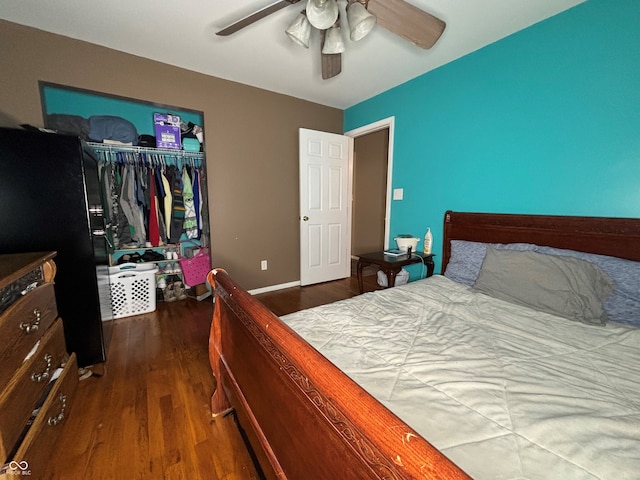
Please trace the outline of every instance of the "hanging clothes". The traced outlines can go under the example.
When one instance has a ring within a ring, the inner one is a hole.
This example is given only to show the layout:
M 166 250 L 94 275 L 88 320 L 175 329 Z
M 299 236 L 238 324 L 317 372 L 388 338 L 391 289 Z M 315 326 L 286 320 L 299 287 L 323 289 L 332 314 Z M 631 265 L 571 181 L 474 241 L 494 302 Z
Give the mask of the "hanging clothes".
M 181 173 L 179 169 L 173 166 L 167 167 L 167 172 L 171 187 L 172 204 L 171 215 L 169 241 L 171 243 L 178 243 L 182 235 L 185 215 L 185 210 L 182 192 L 183 187 Z
M 99 165 L 98 170 L 100 194 L 101 201 L 103 208 L 103 217 L 105 225 L 113 225 L 115 220 L 113 208 L 113 203 L 110 199 L 112 198 L 113 190 L 111 174 L 112 170 L 112 165 Z M 117 242 L 117 231 L 112 228 L 105 228 L 105 239 L 108 253 L 111 254 L 114 252 L 114 246 Z
M 192 239 L 198 238 L 198 225 L 194 201 L 194 196 L 192 183 L 187 169 L 185 165 L 182 172 L 183 188 L 183 199 L 185 210 L 185 216 L 183 224 L 183 229 L 187 238 Z
M 115 226 L 117 241 L 116 246 L 133 244 L 130 225 L 126 215 L 120 203 L 122 187 L 122 166 L 114 163 L 113 168 L 113 184 L 112 188 L 113 192 L 113 206 L 116 221 Z
M 206 186 L 206 174 L 203 180 L 203 172 L 200 170 L 197 171 L 198 185 L 198 189 L 197 189 L 199 201 L 199 207 L 197 211 L 198 216 L 199 228 L 199 237 L 200 239 L 205 229 L 205 223 L 202 217 L 207 215 L 206 202 L 207 193 Z M 209 232 L 207 228 L 207 235 Z
M 142 218 L 142 214 L 137 204 L 135 192 L 135 174 L 131 166 L 125 165 L 122 172 L 122 187 L 120 195 L 120 205 L 128 221 L 132 240 L 143 246 L 146 240 L 144 225 Z
M 164 221 L 167 239 L 167 243 L 170 243 L 171 231 L 171 214 L 173 206 L 173 199 L 171 191 L 171 185 L 168 177 L 167 176 L 167 172 L 166 170 L 162 172 L 162 179 L 163 187 L 165 191 L 164 208 Z
M 152 168 L 149 172 L 149 179 L 148 183 L 149 187 L 149 222 L 148 220 L 149 228 L 149 241 L 153 247 L 158 247 L 161 243 L 158 219 L 158 212 L 155 182 L 155 175 Z
M 138 209 L 136 213 L 140 214 L 143 234 L 140 236 L 145 238 L 143 244 L 149 241 L 149 225 L 150 203 L 149 187 L 148 182 L 149 174 L 145 157 L 141 155 L 139 159 L 135 155 L 130 154 L 131 169 L 133 170 L 135 179 L 135 196 Z
M 194 207 L 196 215 L 197 231 L 197 237 L 195 238 L 200 238 L 202 227 L 201 204 L 200 179 L 200 174 L 198 170 L 194 170 L 193 177 L 193 185 L 192 189 L 194 196 Z
M 165 200 L 166 194 L 162 178 L 161 167 L 155 168 L 155 183 L 154 181 L 156 196 L 157 217 L 160 240 L 161 244 L 165 244 L 168 243 L 168 238 L 166 232 L 164 210 L 165 212 Z
M 199 238 L 202 223 L 199 215 L 202 208 L 200 186 L 196 187 L 196 183 L 200 181 L 200 167 L 194 163 L 202 161 L 186 152 L 169 153 L 146 150 L 127 150 L 126 148 L 97 145 L 92 145 L 97 155 L 105 209 L 105 217 L 110 219 L 113 226 L 113 244 L 116 249 L 143 247 L 148 241 L 153 247 L 171 243 L 178 243 L 186 232 L 185 227 L 189 230 L 188 238 Z

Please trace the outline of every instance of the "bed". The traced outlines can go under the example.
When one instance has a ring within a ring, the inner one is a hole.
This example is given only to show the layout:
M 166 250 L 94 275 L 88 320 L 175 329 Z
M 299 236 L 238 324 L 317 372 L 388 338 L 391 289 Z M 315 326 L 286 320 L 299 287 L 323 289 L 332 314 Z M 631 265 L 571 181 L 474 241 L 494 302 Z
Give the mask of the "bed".
M 217 296 L 210 338 L 210 361 L 218 384 L 211 403 L 214 417 L 234 412 L 266 478 L 314 479 L 415 478 L 532 478 L 638 478 L 640 474 L 640 263 L 640 220 L 634 219 L 445 212 L 442 275 L 278 318 L 234 282 L 223 269 L 214 269 L 208 276 Z M 544 268 L 540 285 L 525 284 L 527 292 L 550 291 L 540 298 L 533 295 L 533 307 L 519 304 L 520 298 L 501 298 L 517 283 L 508 276 L 536 270 L 547 263 L 571 272 L 571 286 L 576 302 L 548 301 L 558 289 L 554 275 Z M 568 320 L 553 309 L 577 309 L 581 321 Z

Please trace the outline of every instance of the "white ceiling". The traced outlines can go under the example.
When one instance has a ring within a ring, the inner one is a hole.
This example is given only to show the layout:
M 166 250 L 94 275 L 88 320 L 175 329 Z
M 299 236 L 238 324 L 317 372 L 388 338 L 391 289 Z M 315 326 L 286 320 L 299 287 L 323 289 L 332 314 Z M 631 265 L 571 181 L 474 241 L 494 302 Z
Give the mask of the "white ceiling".
M 349 41 L 344 28 L 347 50 L 343 55 L 343 72 L 333 79 L 321 80 L 319 38 L 315 35 L 308 50 L 298 46 L 289 40 L 284 31 L 303 8 L 304 2 L 287 7 L 228 37 L 215 36 L 215 32 L 242 17 L 271 3 L 276 0 L 192 0 L 185 2 L 173 0 L 0 0 L 0 18 L 199 72 L 343 109 L 348 107 L 505 37 L 515 32 L 581 3 L 586 0 L 407 0 L 445 21 L 448 25 L 438 43 L 430 50 L 420 49 L 378 26 L 364 39 L 356 43 Z M 339 0 L 342 10 L 346 0 Z

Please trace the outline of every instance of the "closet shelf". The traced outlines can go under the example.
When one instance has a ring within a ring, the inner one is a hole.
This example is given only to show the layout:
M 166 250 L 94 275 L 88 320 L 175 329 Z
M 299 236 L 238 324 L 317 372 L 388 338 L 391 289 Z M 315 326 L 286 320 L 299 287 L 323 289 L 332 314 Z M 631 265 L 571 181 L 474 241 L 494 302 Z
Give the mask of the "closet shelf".
M 86 142 L 87 145 L 92 148 L 99 151 L 120 152 L 142 153 L 151 154 L 161 154 L 187 158 L 200 159 L 200 160 L 204 159 L 204 152 L 192 152 L 183 150 L 154 148 L 146 147 L 133 146 L 92 142 Z

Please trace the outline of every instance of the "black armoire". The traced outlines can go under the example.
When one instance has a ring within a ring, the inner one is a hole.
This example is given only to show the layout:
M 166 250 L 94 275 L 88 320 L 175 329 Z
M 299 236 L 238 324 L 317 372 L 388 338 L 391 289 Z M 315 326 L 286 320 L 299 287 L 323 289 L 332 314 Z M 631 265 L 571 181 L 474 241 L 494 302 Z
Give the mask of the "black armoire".
M 63 320 L 67 349 L 76 353 L 79 366 L 87 366 L 105 361 L 112 316 L 108 270 L 108 248 L 100 193 L 97 163 L 78 137 L 31 130 L 0 128 L 0 254 L 43 251 L 56 251 L 57 273 L 55 279 L 55 290 L 59 314 Z

